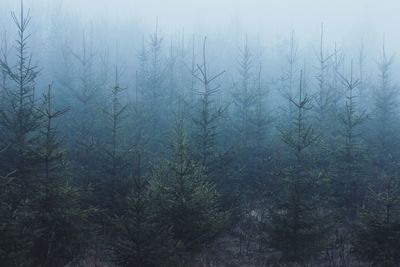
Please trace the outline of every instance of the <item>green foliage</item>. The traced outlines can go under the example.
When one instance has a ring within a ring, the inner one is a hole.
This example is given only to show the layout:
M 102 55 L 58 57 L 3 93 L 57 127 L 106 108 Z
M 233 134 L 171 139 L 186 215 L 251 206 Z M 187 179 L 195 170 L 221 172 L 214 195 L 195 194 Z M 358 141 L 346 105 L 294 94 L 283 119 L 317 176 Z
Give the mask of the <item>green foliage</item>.
M 353 251 L 355 255 L 364 260 L 371 262 L 376 266 L 396 266 L 400 264 L 400 203 L 400 181 L 396 173 L 387 172 L 389 174 L 383 174 L 377 178 L 375 182 L 370 186 L 369 191 L 367 206 L 363 213 L 362 219 L 360 223 L 356 225 L 355 232 L 355 237 L 353 241 Z M 392 163 L 385 166 L 387 167 L 392 165 L 392 170 L 397 165 Z
M 203 43 L 202 60 L 202 64 L 197 66 L 197 70 L 192 72 L 192 74 L 201 84 L 201 88 L 198 92 L 200 97 L 199 102 L 199 109 L 194 119 L 194 124 L 197 129 L 195 138 L 198 151 L 197 153 L 201 163 L 205 169 L 209 174 L 212 162 L 215 158 L 215 143 L 218 130 L 218 123 L 226 109 L 226 107 L 220 107 L 215 104 L 216 100 L 215 98 L 219 91 L 220 85 L 215 85 L 216 80 L 226 72 L 224 71 L 214 75 L 210 75 L 208 68 L 206 53 L 206 37 Z
M 317 183 L 317 178 L 313 177 L 311 173 L 304 173 L 299 176 L 290 170 L 286 181 L 285 192 L 272 211 L 272 218 L 271 225 L 268 229 L 270 234 L 269 239 L 272 247 L 282 252 L 283 260 L 303 263 L 308 261 L 324 248 L 324 238 L 329 228 L 329 217 L 322 208 L 324 200 L 316 195 L 317 187 L 314 183 Z
M 68 179 L 67 166 L 64 157 L 64 152 L 61 148 L 61 142 L 57 135 L 57 131 L 53 126 L 54 120 L 62 116 L 68 110 L 53 111 L 52 103 L 51 86 L 49 86 L 47 93 L 43 96 L 44 102 L 40 110 L 45 119 L 41 129 L 41 144 L 38 153 L 41 160 L 41 168 L 37 175 L 38 179 L 35 187 L 31 188 L 34 190 L 33 196 L 30 200 L 30 210 L 35 212 L 31 222 L 32 228 L 38 234 L 32 239 L 31 255 L 34 265 L 45 266 L 63 266 L 83 254 L 86 242 L 85 230 L 87 221 L 91 211 L 80 207 L 80 196 L 77 190 L 68 186 Z
M 100 144 L 101 148 L 99 152 L 98 159 L 99 172 L 95 186 L 95 190 L 96 206 L 104 210 L 106 216 L 113 216 L 115 213 L 120 214 L 123 209 L 123 201 L 130 189 L 130 185 L 128 180 L 130 164 L 132 158 L 129 147 L 126 145 L 126 141 L 123 137 L 125 126 L 124 122 L 127 118 L 127 105 L 122 103 L 122 93 L 126 90 L 120 87 L 119 82 L 118 66 L 116 67 L 115 82 L 111 90 L 110 99 L 103 111 L 105 119 L 105 124 L 107 130 L 104 142 Z
M 0 110 L 0 126 L 2 130 L 2 139 L 6 146 L 5 151 L 1 154 L 2 158 L 1 171 L 13 172 L 12 179 L 1 178 L 4 185 L 1 192 L 2 196 L 7 197 L 2 206 L 1 211 L 3 219 L 1 229 L 7 244 L 2 244 L 1 261 L 6 263 L 6 266 L 63 266 L 80 255 L 84 244 L 81 227 L 85 225 L 87 211 L 80 209 L 79 196 L 76 191 L 67 185 L 67 180 L 66 164 L 60 142 L 53 124 L 54 120 L 64 114 L 66 110 L 54 111 L 52 106 L 51 85 L 41 106 L 35 97 L 35 86 L 38 66 L 33 65 L 27 49 L 28 45 L 28 36 L 26 32 L 30 21 L 29 13 L 25 16 L 22 1 L 20 19 L 13 12 L 13 18 L 18 30 L 19 38 L 16 43 L 17 51 L 17 63 L 15 68 L 11 67 L 8 62 L 0 61 L 0 65 L 13 84 L 7 91 L 9 103 Z
M 171 225 L 174 238 L 183 243 L 184 248 L 191 248 L 213 238 L 223 227 L 227 217 L 225 213 L 220 210 L 219 203 L 219 196 L 213 183 L 209 181 L 205 174 L 204 169 L 191 159 L 188 143 L 183 131 L 182 125 L 178 123 L 176 138 L 174 145 L 175 156 L 173 160 L 165 161 L 160 168 L 154 171 L 152 189 L 158 211 L 165 224 Z
M 291 126 L 286 130 L 281 130 L 282 140 L 290 150 L 290 158 L 291 162 L 287 168 L 283 173 L 283 193 L 276 196 L 275 202 L 275 206 L 272 211 L 272 217 L 270 233 L 270 242 L 272 247 L 282 252 L 283 260 L 301 263 L 306 262 L 323 248 L 322 243 L 323 237 L 327 228 L 324 224 L 324 213 L 322 209 L 323 199 L 318 196 L 318 191 L 321 184 L 321 176 L 314 173 L 310 166 L 307 151 L 317 140 L 312 128 L 307 122 L 306 111 L 310 110 L 311 100 L 310 96 L 303 93 L 303 78 L 301 74 L 298 95 L 298 99 L 290 98 L 295 110 Z
M 37 108 L 37 104 L 35 98 L 35 87 L 36 79 L 39 74 L 38 66 L 32 63 L 32 59 L 28 47 L 29 34 L 27 32 L 31 19 L 30 15 L 24 13 L 24 7 L 21 2 L 21 10 L 19 16 L 12 12 L 12 17 L 18 31 L 18 38 L 15 43 L 16 55 L 16 59 L 15 65 L 11 65 L 8 61 L 0 60 L 0 67 L 10 84 L 5 90 L 5 100 L 0 110 L 0 124 L 1 134 L 0 138 L 7 149 L 1 154 L 0 169 L 7 173 L 17 171 L 14 176 L 16 185 L 20 186 L 22 195 L 19 196 L 23 198 L 29 197 L 29 188 L 35 184 L 33 175 L 37 172 L 40 159 L 36 152 L 38 148 L 38 130 L 42 121 L 42 117 Z
M 145 267 L 160 266 L 170 266 L 174 253 L 174 243 L 172 238 L 172 234 L 168 225 L 162 223 L 157 216 L 152 201 L 152 197 L 149 191 L 149 182 L 147 178 L 138 176 L 133 178 L 133 188 L 126 200 L 128 210 L 126 214 L 113 218 L 113 227 L 114 239 L 112 247 L 113 255 L 113 261 L 120 266 L 141 266 Z
M 88 234 L 90 230 L 87 224 L 92 211 L 81 208 L 78 191 L 67 186 L 61 186 L 59 185 L 50 190 L 45 194 L 43 188 L 39 193 L 38 199 L 34 200 L 34 206 L 29 207 L 31 210 L 38 211 L 32 219 L 31 224 L 33 228 L 37 233 L 32 242 L 31 255 L 34 266 L 63 266 L 83 256 L 88 246 Z
M 370 218 L 365 225 L 359 226 L 356 232 L 356 237 L 353 243 L 353 251 L 360 259 L 371 262 L 375 266 L 380 266 L 384 267 L 397 266 L 400 264 L 400 222 L 398 221 L 388 223 L 385 221 L 380 220 L 376 218 Z
M 26 212 L 22 205 L 16 207 L 13 202 L 18 191 L 12 174 L 4 176 L 0 176 L 0 266 L 18 266 L 24 264 L 28 258 L 27 256 L 29 252 L 27 244 L 31 241 L 27 238 L 30 230 L 25 223 L 29 221 L 31 213 Z
M 366 161 L 365 148 L 362 141 L 363 131 L 363 126 L 367 118 L 365 111 L 360 111 L 359 102 L 358 86 L 360 85 L 360 80 L 353 78 L 353 66 L 351 62 L 350 78 L 341 77 L 346 90 L 345 101 L 342 112 L 340 114 L 340 125 L 339 140 L 340 144 L 337 149 L 336 170 L 336 175 L 333 181 L 334 192 L 339 207 L 343 209 L 345 218 L 349 219 L 353 221 L 357 218 L 361 204 L 365 195 L 366 174 L 365 176 Z
M 253 257 L 257 239 L 267 244 L 279 263 L 307 265 L 316 260 L 329 260 L 330 266 L 351 265 L 350 248 L 359 259 L 380 266 L 400 266 L 400 189 L 398 161 L 399 153 L 398 95 L 396 83 L 392 79 L 393 57 L 387 57 L 383 49 L 379 65 L 378 83 L 368 97 L 358 92 L 361 87 L 367 88 L 368 83 L 363 79 L 362 52 L 359 61 L 360 80 L 353 78 L 353 65 L 348 78 L 342 76 L 344 55 L 335 44 L 334 53 L 325 52 L 323 29 L 317 54 L 318 66 L 307 76 L 297 70 L 300 63 L 298 46 L 293 33 L 282 55 L 287 63 L 278 79 L 273 79 L 272 86 L 278 86 L 287 101 L 282 104 L 275 94 L 269 107 L 263 82 L 273 77 L 261 71 L 262 59 L 261 45 L 252 54 L 247 38 L 239 58 L 239 71 L 221 80 L 224 71 L 214 72 L 215 59 L 207 60 L 205 37 L 200 57 L 196 57 L 196 37 L 187 43 L 183 31 L 178 45 L 176 36 L 171 37 L 171 46 L 165 44 L 157 28 L 140 53 L 134 91 L 120 87 L 118 66 L 110 92 L 105 91 L 109 81 L 108 52 L 100 52 L 110 40 L 93 48 L 99 31 L 83 34 L 82 46 L 76 50 L 76 40 L 65 44 L 60 55 L 49 60 L 60 73 L 59 81 L 64 89 L 58 103 L 53 102 L 52 85 L 42 98 L 36 87 L 40 70 L 29 50 L 30 44 L 28 29 L 31 19 L 21 0 L 21 14 L 11 14 L 17 30 L 15 50 L 8 49 L 6 37 L 0 44 L 0 266 L 58 267 L 73 265 L 83 257 L 97 266 L 100 254 L 117 265 L 146 267 L 192 265 L 185 258 L 195 255 L 205 247 L 212 250 L 222 242 L 228 241 L 232 252 L 238 236 L 240 255 L 243 236 L 246 240 L 248 256 Z M 55 22 L 48 37 L 49 48 L 66 41 L 60 32 L 70 32 L 75 39 L 76 34 L 59 24 L 67 24 L 63 19 Z M 282 127 L 267 130 L 271 118 L 267 109 L 283 108 Z M 174 111 L 180 112 L 172 148 L 169 152 L 166 135 L 173 127 Z M 189 142 L 184 130 L 183 119 L 191 118 L 193 142 Z M 314 92 L 304 93 L 304 88 L 314 74 Z M 335 212 L 335 235 L 330 235 L 330 217 Z M 189 42 L 191 46 L 191 67 L 186 66 Z M 367 120 L 363 107 L 371 107 L 371 120 Z M 233 231 L 219 239 L 214 239 L 228 227 Z M 72 112 L 54 107 L 69 103 Z M 300 74 L 299 89 L 296 93 L 294 80 Z M 215 265 L 206 258 L 201 259 L 203 265 Z M 230 89 L 226 86 L 229 81 L 239 81 Z M 60 135 L 65 130 L 66 145 Z M 185 74 L 182 69 L 184 65 L 190 71 Z

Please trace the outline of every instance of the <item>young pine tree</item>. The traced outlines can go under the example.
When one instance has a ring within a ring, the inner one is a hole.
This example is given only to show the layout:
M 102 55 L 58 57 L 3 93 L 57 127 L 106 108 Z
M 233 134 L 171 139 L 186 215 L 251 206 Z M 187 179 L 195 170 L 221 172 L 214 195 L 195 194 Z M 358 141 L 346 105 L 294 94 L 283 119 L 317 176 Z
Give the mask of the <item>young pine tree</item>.
M 371 115 L 371 130 L 372 136 L 370 137 L 373 145 L 374 158 L 376 169 L 378 175 L 386 169 L 385 162 L 390 161 L 390 157 L 399 157 L 398 153 L 399 143 L 397 139 L 400 130 L 400 126 L 398 122 L 398 89 L 393 82 L 392 77 L 392 71 L 394 60 L 394 56 L 388 57 L 385 50 L 385 45 L 383 45 L 381 57 L 378 63 L 378 75 L 377 84 L 373 93 L 373 111 Z
M 40 106 L 35 94 L 36 79 L 39 73 L 37 66 L 32 64 L 32 60 L 28 50 L 29 35 L 27 31 L 31 18 L 29 14 L 25 15 L 23 2 L 21 0 L 21 12 L 19 18 L 13 13 L 14 22 L 18 29 L 16 64 L 12 67 L 8 62 L 0 61 L 1 68 L 7 74 L 10 84 L 7 88 L 7 105 L 3 105 L 0 112 L 1 138 L 7 146 L 2 155 L 0 171 L 13 172 L 12 179 L 5 183 L 7 190 L 8 199 L 6 203 L 7 213 L 5 217 L 6 223 L 1 226 L 8 239 L 7 257 L 1 259 L 5 266 L 62 266 L 71 261 L 77 256 L 84 243 L 80 237 L 82 224 L 80 224 L 83 214 L 79 207 L 78 198 L 75 191 L 68 187 L 65 172 L 65 163 L 52 120 L 65 112 L 53 112 L 50 93 L 44 97 L 44 105 Z
M 266 138 L 266 127 L 269 118 L 265 111 L 265 94 L 261 79 L 261 63 L 256 76 L 253 62 L 253 55 L 250 50 L 246 35 L 245 45 L 240 51 L 239 66 L 240 82 L 237 89 L 233 94 L 233 98 L 235 106 L 233 115 L 235 119 L 234 123 L 235 127 L 236 147 L 238 154 L 238 169 L 242 170 L 244 180 L 241 186 L 246 187 L 250 186 L 250 191 L 253 191 L 256 185 L 260 170 L 260 159 L 264 150 Z
M 4 98 L 0 107 L 0 140 L 2 152 L 0 156 L 0 174 L 13 173 L 11 180 L 8 176 L 2 178 L 1 196 L 2 200 L 2 221 L 0 233 L 6 242 L 1 244 L 0 265 L 9 266 L 23 266 L 32 263 L 31 251 L 33 239 L 41 232 L 31 224 L 37 213 L 32 207 L 32 203 L 38 188 L 40 165 L 40 157 L 37 153 L 39 146 L 39 134 L 38 130 L 41 124 L 41 118 L 35 99 L 35 85 L 36 79 L 39 74 L 38 66 L 32 63 L 32 57 L 29 52 L 28 46 L 29 40 L 28 28 L 31 20 L 29 13 L 25 13 L 23 2 L 21 0 L 21 8 L 19 16 L 12 12 L 12 17 L 18 32 L 15 48 L 16 52 L 16 61 L 14 65 L 7 60 L 7 56 L 0 57 L 0 67 L 3 79 L 8 84 L 2 88 Z
M 283 96 L 287 99 L 294 98 L 295 82 L 295 77 L 297 72 L 296 68 L 298 64 L 299 54 L 299 46 L 298 42 L 295 38 L 295 33 L 296 32 L 292 31 L 287 46 L 283 52 L 284 57 L 286 65 L 284 69 L 284 73 L 282 75 L 281 80 L 282 86 L 281 84 L 282 89 L 281 89 Z M 287 100 L 287 106 L 285 107 L 287 116 L 290 118 L 293 114 L 293 107 L 291 102 Z
M 107 131 L 105 143 L 102 149 L 102 155 L 100 158 L 102 171 L 99 182 L 96 186 L 96 195 L 99 207 L 106 209 L 106 214 L 112 216 L 116 213 L 120 213 L 122 209 L 122 201 L 129 190 L 129 184 L 126 178 L 129 174 L 129 150 L 123 137 L 125 132 L 124 123 L 127 118 L 127 104 L 122 103 L 122 97 L 125 89 L 119 85 L 120 73 L 118 66 L 116 66 L 115 73 L 115 79 L 108 102 L 105 109 L 103 110 L 106 121 L 105 125 Z
M 316 80 L 317 78 L 317 89 L 316 108 L 318 127 L 318 131 L 324 139 L 327 139 L 329 134 L 329 129 L 328 125 L 330 120 L 332 99 L 332 93 L 329 87 L 328 80 L 328 72 L 331 56 L 332 58 L 333 54 L 326 54 L 324 46 L 324 29 L 323 24 L 321 24 L 320 43 L 319 49 L 316 55 L 318 62 Z
M 191 73 L 201 84 L 202 88 L 198 93 L 200 97 L 200 107 L 197 115 L 194 120 L 194 124 L 197 129 L 196 143 L 198 151 L 198 155 L 201 163 L 207 172 L 211 171 L 213 159 L 215 159 L 215 144 L 217 132 L 218 122 L 220 120 L 225 108 L 216 106 L 215 101 L 215 96 L 219 91 L 220 85 L 215 85 L 214 82 L 225 72 L 223 71 L 215 75 L 210 76 L 208 66 L 206 55 L 206 37 L 203 43 L 203 60 L 202 65 L 197 65 L 197 71 Z
M 322 199 L 318 197 L 317 190 L 321 183 L 313 171 L 310 165 L 310 159 L 306 152 L 311 146 L 315 144 L 317 137 L 314 133 L 313 128 L 307 122 L 307 113 L 311 108 L 311 97 L 306 93 L 304 93 L 304 81 L 301 73 L 300 82 L 297 99 L 291 98 L 288 100 L 292 103 L 295 116 L 292 118 L 292 126 L 289 130 L 281 131 L 281 136 L 282 140 L 290 150 L 291 156 L 291 162 L 283 178 L 284 185 L 283 187 L 284 191 L 280 197 L 276 200 L 276 206 L 273 211 L 270 238 L 271 246 L 276 249 L 282 252 L 284 260 L 299 263 L 304 263 L 322 249 L 322 240 L 325 227 L 321 215 Z
M 0 105 L 3 106 L 3 101 L 5 101 L 6 93 L 8 86 L 9 81 L 9 77 L 7 73 L 7 70 L 3 68 L 0 68 Z M 1 61 L 7 64 L 10 51 L 9 52 L 8 43 L 7 34 L 4 34 L 4 38 L 0 45 L 0 55 Z
M 19 196 L 19 190 L 12 173 L 5 175 L 0 175 L 0 265 L 13 267 L 20 266 L 31 263 L 30 259 L 28 256 L 31 243 L 31 230 L 27 226 L 31 218 L 32 213 L 27 209 L 24 203 L 16 205 L 15 201 Z M 5 150 L 1 150 L 1 153 Z
M 165 130 L 167 127 L 166 122 L 167 122 L 166 118 L 168 106 L 168 102 L 166 101 L 168 94 L 166 83 L 166 78 L 168 66 L 163 58 L 163 53 L 164 47 L 163 42 L 163 38 L 160 34 L 158 28 L 158 21 L 157 19 L 155 32 L 150 37 L 149 43 L 147 47 L 143 44 L 142 50 L 139 56 L 141 67 L 138 73 L 138 86 L 143 102 L 143 111 L 146 117 L 144 127 L 146 128 L 147 142 L 147 149 L 153 158 L 158 156 L 163 147 L 162 146 Z
M 133 182 L 133 186 L 131 191 L 126 198 L 127 214 L 114 217 L 112 231 L 114 236 L 112 245 L 113 261 L 120 266 L 139 266 L 148 267 L 171 266 L 175 250 L 175 243 L 172 238 L 172 233 L 169 224 L 165 224 L 158 217 L 153 201 L 153 197 L 150 188 L 150 182 L 148 177 L 143 175 L 139 172 L 132 177 Z M 136 169 L 140 170 L 140 155 Z
M 185 249 L 190 249 L 211 239 L 222 229 L 226 219 L 226 214 L 222 212 L 219 206 L 219 196 L 216 191 L 215 186 L 206 175 L 203 167 L 193 160 L 189 146 L 188 140 L 184 132 L 182 122 L 178 122 L 177 127 L 175 140 L 173 144 L 174 156 L 172 160 L 164 162 L 160 168 L 154 172 L 154 183 L 152 188 L 159 214 L 163 218 L 166 225 L 171 225 L 174 238 L 181 243 Z
M 400 242 L 396 241 L 400 239 L 400 201 L 398 194 L 400 189 L 398 158 L 399 158 L 397 137 L 399 132 L 399 128 L 397 111 L 398 95 L 397 89 L 392 80 L 391 74 L 393 63 L 393 57 L 386 56 L 385 46 L 383 45 L 380 61 L 378 63 L 378 83 L 373 92 L 373 102 L 374 106 L 371 115 L 371 127 L 370 131 L 371 135 L 372 153 L 375 167 L 374 172 L 375 176 L 368 188 L 368 193 L 366 197 L 366 207 L 361 210 L 361 221 L 356 225 L 355 237 L 353 241 L 353 252 L 360 258 L 364 260 L 369 261 L 378 266 L 396 266 L 400 264 Z
M 55 120 L 60 118 L 66 113 L 68 109 L 53 111 L 53 105 L 52 86 L 49 86 L 47 93 L 43 97 L 44 101 L 41 110 L 44 120 L 40 130 L 41 134 L 40 139 L 41 145 L 38 151 L 40 158 L 42 167 L 40 172 L 35 195 L 32 201 L 31 208 L 36 212 L 31 224 L 39 231 L 33 241 L 31 250 L 34 266 L 41 266 L 45 267 L 56 266 L 64 266 L 83 255 L 87 244 L 86 241 L 88 229 L 86 225 L 90 210 L 83 210 L 80 206 L 80 197 L 77 190 L 73 188 L 69 185 L 71 179 L 68 174 L 67 164 L 61 142 L 55 127 Z
M 342 145 L 338 148 L 337 169 L 337 174 L 334 180 L 334 192 L 339 205 L 343 210 L 345 217 L 352 222 L 357 218 L 359 209 L 363 199 L 365 191 L 365 173 L 362 172 L 365 168 L 365 151 L 363 147 L 361 138 L 363 133 L 361 127 L 364 123 L 366 119 L 365 112 L 359 112 L 358 105 L 358 96 L 357 91 L 359 83 L 359 79 L 354 79 L 353 74 L 353 66 L 351 62 L 350 78 L 346 78 L 342 76 L 342 81 L 346 89 L 345 98 L 345 103 L 342 111 L 340 115 L 340 137 Z
M 370 262 L 375 266 L 398 266 L 400 262 L 400 199 L 399 195 L 400 191 L 400 180 L 398 174 L 399 164 L 393 161 L 386 161 L 386 171 L 381 173 L 373 183 L 369 187 L 367 198 L 367 207 L 362 210 L 361 216 L 361 221 L 356 225 L 355 230 L 354 239 L 352 240 L 353 252 L 356 256 L 363 260 Z
M 100 76 L 96 67 L 99 57 L 93 46 L 93 37 L 91 32 L 88 39 L 84 31 L 82 39 L 82 46 L 80 50 L 76 51 L 69 50 L 74 61 L 69 62 L 74 66 L 74 74 L 80 79 L 67 79 L 70 73 L 66 72 L 63 78 L 67 80 L 62 85 L 68 88 L 71 98 L 71 112 L 65 119 L 68 129 L 73 129 L 68 137 L 69 150 L 68 151 L 74 171 L 74 182 L 82 188 L 88 198 L 87 203 L 94 204 L 94 198 L 92 194 L 93 187 L 99 182 L 98 179 L 99 174 L 96 170 L 98 169 L 97 160 L 98 150 L 98 139 L 100 131 L 96 128 L 100 118 L 97 105 L 100 95 L 101 90 L 106 82 L 106 75 Z
M 240 49 L 239 65 L 240 83 L 236 86 L 237 88 L 233 94 L 233 98 L 235 106 L 235 117 L 237 118 L 235 124 L 237 132 L 239 146 L 246 148 L 248 147 L 251 140 L 251 135 L 253 127 L 252 121 L 254 121 L 252 118 L 254 114 L 256 102 L 256 97 L 254 85 L 252 54 L 249 47 L 248 43 L 247 36 L 246 37 L 244 47 Z
M 34 178 L 35 173 L 39 165 L 39 158 L 36 153 L 37 147 L 38 130 L 41 122 L 41 116 L 38 111 L 35 96 L 35 87 L 36 79 L 39 74 L 38 66 L 32 63 L 32 56 L 29 54 L 28 45 L 29 38 L 28 29 L 31 19 L 29 12 L 25 15 L 23 2 L 21 0 L 21 9 L 19 17 L 14 13 L 11 14 L 18 31 L 18 38 L 16 41 L 16 56 L 17 60 L 14 66 L 0 58 L 0 66 L 2 71 L 10 82 L 9 86 L 5 89 L 5 100 L 0 110 L 0 117 L 1 139 L 7 147 L 7 150 L 3 153 L 0 165 L 0 169 L 6 173 L 16 170 L 15 181 L 21 188 L 20 199 L 29 198 L 29 191 L 33 188 L 35 183 Z

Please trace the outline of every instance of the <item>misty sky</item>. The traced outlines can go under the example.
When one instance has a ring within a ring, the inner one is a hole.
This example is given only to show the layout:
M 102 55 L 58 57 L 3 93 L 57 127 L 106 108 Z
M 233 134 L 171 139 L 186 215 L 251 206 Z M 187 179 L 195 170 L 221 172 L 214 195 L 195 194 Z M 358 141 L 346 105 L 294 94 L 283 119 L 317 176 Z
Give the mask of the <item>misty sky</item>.
M 31 9 L 34 21 L 40 21 L 42 25 L 47 25 L 49 17 L 61 14 L 73 21 L 78 19 L 81 27 L 107 25 L 107 31 L 112 33 L 119 32 L 121 36 L 133 35 L 131 39 L 138 40 L 143 38 L 134 35 L 129 29 L 134 29 L 149 33 L 154 29 L 155 21 L 158 16 L 160 32 L 167 36 L 175 34 L 184 30 L 187 35 L 195 34 L 200 37 L 206 35 L 220 47 L 226 45 L 222 40 L 231 40 L 231 47 L 238 46 L 246 32 L 251 40 L 259 39 L 264 47 L 272 49 L 283 40 L 287 39 L 292 29 L 296 31 L 296 36 L 304 47 L 313 47 L 318 44 L 320 25 L 324 22 L 325 40 L 326 44 L 331 47 L 335 42 L 346 51 L 358 51 L 362 39 L 365 43 L 366 51 L 373 61 L 378 59 L 382 44 L 382 40 L 385 40 L 387 50 L 390 54 L 399 52 L 400 46 L 400 33 L 399 29 L 400 21 L 400 0 L 394 0 L 215 0 L 36 0 L 25 0 L 26 5 Z M 10 29 L 9 10 L 18 10 L 19 0 L 0 0 L 0 30 Z
M 159 17 L 160 23 L 165 30 L 172 31 L 185 27 L 188 31 L 221 31 L 231 28 L 251 33 L 267 33 L 274 36 L 281 35 L 293 27 L 300 36 L 309 37 L 318 33 L 320 23 L 324 22 L 328 37 L 340 42 L 351 35 L 358 34 L 365 38 L 381 36 L 385 35 L 388 43 L 398 42 L 398 33 L 400 1 L 394 0 L 200 0 L 85 0 L 26 0 L 27 5 L 35 12 L 47 5 L 53 5 L 57 2 L 63 2 L 63 11 L 93 20 L 104 19 L 116 22 L 133 20 L 144 25 L 154 24 L 155 17 Z M 0 9 L 14 9 L 19 1 L 15 0 L 1 0 Z

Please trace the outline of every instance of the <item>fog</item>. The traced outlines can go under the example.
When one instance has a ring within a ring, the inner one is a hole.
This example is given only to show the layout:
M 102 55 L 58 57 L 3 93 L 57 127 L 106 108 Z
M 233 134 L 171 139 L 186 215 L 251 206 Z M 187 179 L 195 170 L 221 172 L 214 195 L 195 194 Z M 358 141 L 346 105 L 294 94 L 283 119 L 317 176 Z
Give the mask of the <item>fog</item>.
M 323 22 L 326 47 L 332 50 L 335 44 L 355 58 L 362 44 L 369 55 L 366 60 L 370 63 L 378 59 L 380 49 L 384 39 L 387 50 L 391 53 L 396 53 L 400 44 L 400 37 L 397 33 L 399 21 L 397 11 L 400 7 L 399 1 L 391 0 L 380 1 L 368 0 L 347 1 L 343 0 L 334 1 L 324 0 L 320 1 L 306 0 L 302 1 L 292 0 L 270 1 L 255 0 L 185 1 L 158 1 L 90 0 L 27 0 L 25 4 L 35 18 L 33 22 L 34 26 L 36 51 L 41 53 L 52 25 L 57 22 L 63 24 L 62 30 L 66 36 L 79 32 L 93 31 L 95 40 L 100 43 L 99 48 L 105 44 L 109 48 L 114 47 L 116 42 L 129 46 L 137 50 L 143 38 L 155 29 L 156 20 L 159 20 L 159 30 L 166 42 L 181 39 L 184 32 L 188 43 L 193 34 L 200 40 L 205 36 L 209 36 L 210 47 L 217 50 L 221 47 L 224 51 L 235 51 L 248 34 L 249 43 L 258 44 L 265 49 L 265 57 L 271 57 L 270 62 L 274 61 L 280 45 L 289 39 L 291 31 L 295 30 L 296 38 L 304 49 L 302 53 L 313 53 L 313 49 L 319 44 L 321 26 Z M 2 0 L 1 7 L 0 29 L 7 30 L 10 23 L 9 12 L 19 7 L 19 1 L 9 0 Z M 232 53 L 227 52 L 227 57 Z M 222 57 L 225 55 L 218 52 Z
M 400 266 L 400 65 L 397 57 L 400 47 L 400 0 L 46 0 L 0 0 L 0 267 L 73 267 L 90 266 L 160 267 L 179 266 L 192 267 L 341 266 L 345 267 Z
M 351 2 L 343 0 L 334 1 L 324 0 L 320 1 L 306 0 L 300 1 L 292 0 L 272 1 L 252 0 L 246 1 L 242 0 L 232 1 L 223 0 L 217 1 L 179 1 L 175 0 L 169 1 L 127 1 L 121 0 L 109 1 L 103 0 L 93 1 L 89 0 L 83 1 L 76 0 L 62 1 L 30 0 L 26 4 L 41 16 L 46 16 L 51 6 L 62 5 L 62 11 L 69 15 L 75 14 L 89 21 L 107 20 L 113 25 L 117 22 L 129 22 L 136 21 L 145 27 L 152 27 L 154 23 L 154 18 L 158 17 L 167 31 L 172 32 L 186 28 L 190 31 L 201 30 L 212 33 L 225 31 L 227 27 L 239 28 L 239 32 L 249 32 L 262 35 L 266 34 L 272 38 L 294 28 L 301 35 L 309 38 L 318 33 L 320 23 L 324 22 L 329 30 L 331 38 L 340 41 L 352 35 L 360 36 L 369 35 L 376 37 L 386 32 L 392 41 L 396 40 L 392 33 L 396 32 L 397 16 L 396 11 L 399 7 L 398 1 L 392 0 L 377 1 L 369 0 L 356 0 Z M 2 9 L 6 14 L 8 10 L 15 9 L 18 5 L 18 1 L 2 0 Z

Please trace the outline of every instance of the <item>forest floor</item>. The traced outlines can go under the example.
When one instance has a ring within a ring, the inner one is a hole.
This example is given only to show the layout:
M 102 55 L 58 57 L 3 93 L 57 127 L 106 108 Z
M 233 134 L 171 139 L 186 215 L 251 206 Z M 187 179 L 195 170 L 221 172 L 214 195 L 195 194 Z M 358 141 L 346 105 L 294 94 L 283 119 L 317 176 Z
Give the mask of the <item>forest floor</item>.
M 228 234 L 216 239 L 213 243 L 208 246 L 203 248 L 193 259 L 187 266 L 200 267 L 215 267 L 219 266 L 228 267 L 244 267 L 269 266 L 262 263 L 264 254 L 259 252 L 259 248 L 256 242 L 249 240 L 248 242 L 243 240 L 241 241 L 239 237 Z
M 298 264 L 284 264 L 279 261 L 280 255 L 272 250 L 261 250 L 260 245 L 253 236 L 242 237 L 236 232 L 230 232 L 217 238 L 210 244 L 202 248 L 194 254 L 187 255 L 185 260 L 178 265 L 173 267 L 298 267 Z M 339 266 L 346 267 L 369 267 L 369 264 L 359 262 L 354 260 L 349 253 L 345 253 L 342 257 L 335 256 L 335 259 L 329 260 L 325 257 L 317 263 L 308 264 L 307 267 L 335 267 Z M 68 266 L 71 267 L 116 267 L 114 264 L 107 262 L 107 256 L 100 252 L 98 257 L 90 256 L 83 262 L 76 266 Z
M 246 267 L 271 266 L 267 261 L 263 262 L 263 258 L 262 253 L 258 252 L 258 245 L 254 242 L 247 242 L 243 241 L 241 242 L 239 237 L 236 237 L 231 234 L 226 234 L 226 235 L 218 238 L 213 242 L 207 246 L 201 249 L 193 255 L 187 256 L 185 262 L 183 262 L 178 266 L 183 267 Z M 91 256 L 79 264 L 80 267 L 115 267 L 115 265 L 107 261 L 104 254 L 97 257 Z M 78 266 L 69 266 L 72 267 L 78 267 Z

